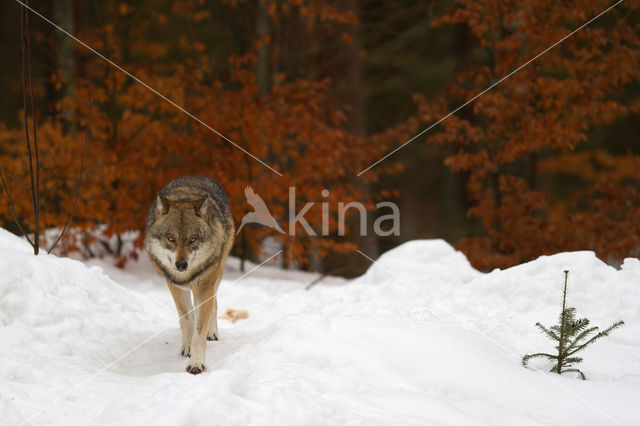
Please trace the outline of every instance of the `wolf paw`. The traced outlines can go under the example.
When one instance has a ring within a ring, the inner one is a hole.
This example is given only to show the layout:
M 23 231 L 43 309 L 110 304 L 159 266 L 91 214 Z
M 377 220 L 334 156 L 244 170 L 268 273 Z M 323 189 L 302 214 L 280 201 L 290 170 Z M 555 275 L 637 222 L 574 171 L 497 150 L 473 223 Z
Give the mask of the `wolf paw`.
M 218 334 L 215 332 L 208 332 L 207 336 L 207 340 L 210 341 L 217 341 L 218 339 Z
M 182 356 L 186 357 L 190 357 L 191 353 L 190 349 L 190 345 L 182 345 L 181 350 L 180 352 Z
M 197 363 L 189 363 L 186 368 L 187 372 L 194 375 L 202 373 L 205 369 L 205 365 L 199 362 Z

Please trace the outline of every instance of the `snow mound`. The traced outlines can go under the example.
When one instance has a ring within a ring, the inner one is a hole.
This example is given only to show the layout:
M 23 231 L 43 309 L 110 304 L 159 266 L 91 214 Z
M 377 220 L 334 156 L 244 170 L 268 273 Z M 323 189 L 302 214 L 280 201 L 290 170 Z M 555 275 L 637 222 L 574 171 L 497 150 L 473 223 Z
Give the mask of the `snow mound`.
M 72 385 L 73 381 L 87 372 L 99 370 L 123 353 L 122 346 L 131 344 L 130 338 L 122 332 L 134 334 L 140 341 L 149 336 L 148 329 L 161 318 L 151 315 L 144 297 L 114 282 L 98 267 L 88 268 L 80 261 L 41 254 L 35 257 L 28 243 L 0 229 L 0 328 L 0 345 L 3 355 L 0 365 L 0 379 L 14 383 L 11 400 L 25 400 L 32 409 L 42 406 Z M 13 404 L 0 405 L 0 418 L 16 421 L 24 419 Z
M 33 252 L 33 250 L 26 240 L 17 236 L 14 234 L 0 227 L 0 248 L 17 251 L 28 252 Z
M 547 324 L 555 324 L 560 308 L 565 270 L 569 270 L 567 304 L 577 309 L 578 315 L 587 316 L 594 325 L 604 326 L 623 318 L 627 323 L 625 329 L 636 328 L 640 323 L 640 272 L 637 259 L 625 259 L 622 270 L 617 270 L 601 261 L 590 251 L 583 251 L 544 256 L 533 261 L 504 270 L 496 270 L 477 279 L 460 293 L 460 299 L 468 299 L 467 309 L 475 311 L 477 316 L 488 318 L 492 317 L 506 322 L 516 313 L 525 319 L 525 324 L 533 324 L 537 321 Z
M 220 341 L 207 344 L 207 372 L 196 377 L 183 372 L 187 361 L 178 354 L 180 334 L 175 308 L 160 276 L 155 273 L 144 257 L 120 271 L 105 261 L 80 262 L 46 255 L 33 256 L 26 243 L 0 229 L 0 421 L 3 425 L 34 424 L 74 425 L 183 424 L 312 424 L 573 425 L 636 424 L 640 416 L 640 261 L 627 258 L 619 271 L 606 265 L 589 252 L 565 253 L 541 258 L 510 269 L 483 274 L 473 269 L 464 256 L 442 240 L 412 241 L 382 255 L 361 278 L 349 281 L 327 278 L 308 290 L 303 289 L 316 275 L 263 267 L 243 278 L 240 272 L 228 270 L 219 292 L 219 311 L 239 307 L 249 311 L 249 319 L 235 323 L 220 321 Z M 521 367 L 522 354 L 553 349 L 535 329 L 535 322 L 554 323 L 559 310 L 563 272 L 570 269 L 569 304 L 601 327 L 623 318 L 626 326 L 586 351 L 583 369 L 590 381 L 547 373 L 550 365 L 539 364 L 540 371 Z
M 140 304 L 136 302 L 130 291 L 115 283 L 97 267 L 89 269 L 79 261 L 46 255 L 34 256 L 24 252 L 0 248 L 0 256 L 3 260 L 0 265 L 0 326 L 7 326 L 16 323 L 26 326 L 46 329 L 61 334 L 71 331 L 77 332 L 91 328 L 96 332 L 112 331 L 111 327 L 121 325 L 113 322 L 111 316 L 114 311 L 124 315 L 131 313 L 140 314 Z
M 395 275 L 389 273 L 394 271 L 397 276 L 400 272 L 405 277 L 410 276 L 412 281 L 429 286 L 429 282 L 467 282 L 482 275 L 472 267 L 464 254 L 456 250 L 444 240 L 437 239 L 435 240 L 416 240 L 405 243 L 383 254 L 379 258 L 369 269 L 363 278 L 367 281 L 375 283 L 387 282 Z

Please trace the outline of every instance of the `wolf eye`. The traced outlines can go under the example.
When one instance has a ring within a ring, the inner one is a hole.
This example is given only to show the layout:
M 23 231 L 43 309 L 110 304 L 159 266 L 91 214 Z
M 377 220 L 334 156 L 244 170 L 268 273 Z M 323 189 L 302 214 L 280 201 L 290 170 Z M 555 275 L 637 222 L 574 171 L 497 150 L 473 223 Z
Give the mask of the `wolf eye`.
M 195 243 L 197 239 L 197 237 L 193 236 L 190 238 L 190 243 Z
M 173 242 L 175 241 L 174 237 L 170 235 L 167 236 L 168 241 Z

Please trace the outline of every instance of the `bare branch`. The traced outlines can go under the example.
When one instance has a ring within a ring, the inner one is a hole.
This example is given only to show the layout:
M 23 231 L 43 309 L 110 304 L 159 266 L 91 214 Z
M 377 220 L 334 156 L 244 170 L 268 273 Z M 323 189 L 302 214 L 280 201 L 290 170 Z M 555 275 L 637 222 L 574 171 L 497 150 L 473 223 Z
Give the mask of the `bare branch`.
M 28 119 L 27 96 L 28 87 L 30 88 L 31 100 L 31 113 L 33 117 L 34 131 L 36 131 L 35 122 L 35 115 L 31 74 L 30 47 L 28 21 L 28 14 L 25 7 L 21 5 L 20 10 L 21 44 L 22 66 L 23 111 L 24 115 L 25 139 L 28 154 L 31 189 L 31 196 L 35 219 L 34 236 L 34 241 L 30 242 L 34 250 L 34 254 L 38 254 L 39 249 L 38 204 L 37 185 L 35 181 L 36 175 L 33 169 L 33 158 Z M 27 81 L 27 63 L 28 65 L 28 72 L 29 78 Z M 38 168 L 38 162 L 36 159 L 36 168 Z M 37 157 L 37 149 L 34 147 Z
M 0 170 L 3 171 L 4 175 L 8 178 L 7 181 L 13 181 L 14 184 L 18 186 L 23 190 L 27 192 L 30 190 L 30 187 L 26 184 L 20 181 L 20 178 L 9 171 L 6 167 L 4 168 L 0 167 Z
M 25 9 L 25 37 L 27 50 L 26 54 L 28 77 L 28 84 L 31 107 L 31 112 L 33 132 L 33 149 L 35 157 L 35 179 L 32 175 L 32 182 L 35 181 L 33 197 L 34 201 L 34 219 L 35 223 L 34 230 L 34 246 L 35 254 L 38 254 L 39 248 L 40 219 L 39 221 L 40 205 L 39 177 L 40 173 L 39 158 L 38 139 L 36 117 L 36 112 L 34 98 L 31 59 L 30 35 L 29 18 L 29 14 Z M 28 6 L 28 0 L 25 0 L 25 4 Z M 33 174 L 33 167 L 30 172 Z
M 31 105 L 33 136 L 33 148 L 35 156 L 35 188 L 34 197 L 35 201 L 34 206 L 35 225 L 34 230 L 34 236 L 35 254 L 38 254 L 39 248 L 39 238 L 40 222 L 39 218 L 40 208 L 40 194 L 39 187 L 40 180 L 39 178 L 40 174 L 38 138 L 36 119 L 36 112 L 35 107 L 32 74 L 31 57 L 29 20 L 28 18 L 29 14 L 25 9 L 25 27 L 27 50 L 27 62 L 29 90 Z M 28 6 L 28 0 L 25 0 L 25 4 Z
M 25 129 L 25 139 L 29 162 L 31 185 L 32 204 L 35 210 L 34 183 L 33 162 L 29 128 L 28 119 L 27 96 L 26 65 L 25 40 L 25 9 L 21 5 L 20 10 L 21 40 L 22 68 L 22 72 L 21 76 L 22 80 L 23 98 L 24 127 Z
M 87 117 L 87 124 L 86 126 L 83 144 L 83 150 L 81 160 L 81 165 L 78 178 L 76 182 L 73 201 L 72 209 L 68 219 L 53 245 L 48 249 L 47 253 L 50 254 L 57 245 L 64 235 L 66 231 L 74 216 L 79 196 L 79 192 L 80 188 L 85 164 L 85 160 L 88 142 L 88 136 L 90 129 L 91 112 L 93 104 L 93 98 L 91 98 Z

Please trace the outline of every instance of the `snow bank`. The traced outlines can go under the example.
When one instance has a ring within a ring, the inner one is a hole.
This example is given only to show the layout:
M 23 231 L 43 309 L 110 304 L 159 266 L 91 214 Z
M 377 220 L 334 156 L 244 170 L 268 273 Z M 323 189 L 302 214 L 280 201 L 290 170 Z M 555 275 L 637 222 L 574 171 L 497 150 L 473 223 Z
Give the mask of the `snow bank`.
M 144 258 L 123 272 L 100 260 L 84 263 L 45 255 L 33 256 L 28 245 L 0 229 L 0 419 L 2 424 L 96 424 L 315 424 L 572 425 L 637 424 L 640 418 L 640 261 L 627 258 L 620 271 L 606 265 L 589 252 L 564 253 L 484 275 L 474 270 L 463 255 L 442 240 L 412 241 L 386 253 L 357 280 L 326 279 L 307 292 L 304 287 L 315 275 L 263 267 L 243 279 L 238 271 L 228 270 L 219 293 L 220 312 L 230 307 L 249 309 L 250 319 L 236 323 L 220 322 L 221 340 L 207 344 L 207 373 L 194 377 L 183 372 L 187 361 L 178 355 L 180 337 L 176 311 L 162 281 Z M 545 372 L 550 366 L 538 363 L 543 370 L 524 369 L 519 363 L 523 353 L 553 349 L 534 327 L 536 321 L 552 324 L 559 312 L 563 270 L 570 269 L 569 304 L 601 327 L 623 318 L 627 325 L 585 351 L 583 370 L 591 380 L 585 382 Z
M 123 348 L 131 344 L 131 337 L 135 335 L 141 340 L 149 336 L 148 330 L 162 317 L 154 317 L 145 304 L 145 298 L 115 283 L 98 267 L 88 268 L 79 261 L 42 254 L 34 257 L 31 247 L 24 241 L 0 229 L 0 345 L 2 352 L 0 366 L 0 398 L 4 403 L 0 410 L 3 425 L 25 420 L 21 407 L 27 412 L 41 408 L 58 395 L 78 383 L 89 373 L 100 369 L 123 353 Z
M 378 283 L 388 281 L 390 277 L 401 275 L 404 280 L 408 279 L 411 282 L 428 284 L 446 282 L 454 283 L 467 282 L 481 275 L 478 271 L 472 268 L 465 256 L 443 240 L 415 240 L 403 244 L 381 255 L 374 265 L 368 270 L 364 277 L 366 281 Z

